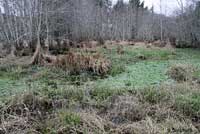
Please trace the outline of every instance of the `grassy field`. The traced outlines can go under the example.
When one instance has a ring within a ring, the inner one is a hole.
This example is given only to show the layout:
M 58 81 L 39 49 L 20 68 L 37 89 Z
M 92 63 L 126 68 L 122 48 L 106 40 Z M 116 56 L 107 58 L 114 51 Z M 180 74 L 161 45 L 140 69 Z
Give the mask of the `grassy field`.
M 116 47 L 114 47 L 111 52 L 105 49 L 98 49 L 102 52 L 112 61 L 112 69 L 108 75 L 104 79 L 97 76 L 93 76 L 85 73 L 78 75 L 72 75 L 70 76 L 60 69 L 40 67 L 38 66 L 30 67 L 16 66 L 12 66 L 0 65 L 0 97 L 11 96 L 9 95 L 15 94 L 22 91 L 45 87 L 50 87 L 54 86 L 58 88 L 64 88 L 70 86 L 78 86 L 83 87 L 88 84 L 94 86 L 98 88 L 124 88 L 128 87 L 137 88 L 142 88 L 147 87 L 153 85 L 158 85 L 164 82 L 173 82 L 166 73 L 168 69 L 171 65 L 180 63 L 183 64 L 190 64 L 200 69 L 200 59 L 199 50 L 185 49 L 169 50 L 140 48 L 126 47 L 124 54 L 120 55 L 116 53 Z M 195 76 L 199 76 L 198 71 Z
M 151 134 L 158 133 L 199 133 L 200 127 L 200 86 L 192 80 L 193 81 L 187 81 L 179 82 L 172 78 L 167 73 L 172 66 L 180 64 L 192 66 L 195 70 L 191 75 L 197 82 L 200 78 L 200 50 L 188 49 L 172 49 L 148 48 L 128 46 L 124 47 L 124 54 L 117 54 L 117 47 L 113 45 L 112 49 L 98 48 L 98 51 L 104 54 L 112 63 L 112 68 L 106 76 L 102 77 L 86 73 L 82 73 L 79 75 L 69 75 L 61 69 L 51 67 L 31 66 L 21 66 L 0 64 L 0 101 L 3 108 L 8 103 L 10 99 L 17 96 L 26 95 L 27 92 L 43 98 L 47 98 L 52 101 L 59 100 L 67 100 L 67 111 L 64 107 L 56 111 L 56 117 L 48 120 L 47 119 L 43 120 L 46 126 L 41 127 L 39 131 L 42 133 L 57 133 L 60 126 L 55 126 L 55 122 L 62 122 L 60 125 L 68 126 L 71 131 L 71 125 L 78 131 L 80 124 L 84 124 L 86 120 L 90 120 L 89 125 L 93 124 L 94 126 L 85 126 L 85 133 L 89 132 L 89 127 L 90 127 L 92 133 L 125 133 L 127 128 L 127 133 L 131 131 L 139 134 L 148 130 Z M 94 115 L 86 116 L 88 111 L 91 107 L 97 111 Z M 105 122 L 110 122 L 115 125 L 106 129 L 102 124 L 106 125 Z M 125 105 L 136 109 L 128 109 L 122 106 Z M 125 115 L 121 117 L 121 111 L 125 111 Z M 118 102 L 119 107 L 115 107 L 115 102 Z M 117 117 L 110 116 L 114 113 Z M 109 106 L 109 102 L 114 104 Z M 108 108 L 113 106 L 113 110 Z M 93 118 L 95 118 L 97 122 L 94 122 Z M 100 116 L 102 120 L 97 117 L 95 116 Z M 69 130 L 63 130 L 64 133 Z M 104 112 L 102 114 L 102 108 Z M 115 96 L 113 101 L 113 96 Z

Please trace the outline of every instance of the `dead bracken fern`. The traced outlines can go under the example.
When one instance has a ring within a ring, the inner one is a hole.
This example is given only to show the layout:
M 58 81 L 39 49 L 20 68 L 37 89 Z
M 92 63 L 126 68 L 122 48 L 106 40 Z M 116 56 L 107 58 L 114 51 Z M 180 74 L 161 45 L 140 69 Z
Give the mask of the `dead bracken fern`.
M 72 52 L 67 53 L 69 54 L 57 56 L 55 57 L 51 56 L 51 57 L 46 56 L 46 60 L 47 60 L 52 63 L 53 66 L 59 67 L 70 72 L 71 73 L 76 74 L 82 72 L 89 72 L 93 73 L 97 75 L 106 75 L 110 69 L 111 68 L 111 64 L 110 60 L 109 60 L 105 58 L 100 54 L 96 53 L 94 54 L 88 53 Z

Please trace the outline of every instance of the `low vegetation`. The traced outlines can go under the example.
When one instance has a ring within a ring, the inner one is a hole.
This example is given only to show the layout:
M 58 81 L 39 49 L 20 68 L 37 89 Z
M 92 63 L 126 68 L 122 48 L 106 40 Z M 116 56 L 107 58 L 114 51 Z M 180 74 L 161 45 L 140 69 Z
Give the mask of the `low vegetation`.
M 200 134 L 200 36 L 200 0 L 176 0 L 172 3 L 160 0 L 160 2 L 143 0 L 0 0 L 0 134 Z M 173 7 L 162 12 L 163 8 L 170 7 L 173 3 Z
M 175 80 L 179 82 L 188 81 L 193 79 L 193 75 L 195 71 L 195 68 L 190 65 L 184 64 L 176 64 L 178 65 L 173 65 L 169 68 L 168 72 L 167 72 L 170 77 Z
M 69 52 L 68 54 L 60 56 L 58 56 L 52 59 L 50 56 L 49 59 L 53 65 L 61 68 L 70 72 L 70 74 L 80 74 L 80 73 L 85 71 L 86 72 L 90 72 L 97 75 L 103 75 L 107 74 L 111 67 L 111 64 L 109 60 L 105 58 L 101 55 L 99 54 L 83 53 Z
M 148 132 L 155 133 L 193 133 L 195 134 L 199 132 L 199 116 L 200 94 L 196 94 L 199 92 L 199 85 L 192 85 L 189 83 L 183 83 L 175 85 L 168 85 L 154 86 L 149 88 L 137 90 L 129 88 L 121 90 L 104 89 L 94 89 L 88 93 L 86 89 L 81 96 L 77 94 L 76 90 L 70 90 L 69 92 L 63 91 L 62 92 L 66 99 L 59 99 L 48 97 L 49 98 L 39 96 L 46 96 L 40 92 L 31 93 L 22 95 L 7 103 L 7 107 L 2 108 L 4 112 L 1 113 L 4 119 L 1 125 L 1 131 L 10 133 L 20 131 L 26 133 L 30 132 L 51 133 L 126 133 L 144 133 Z M 41 123 L 37 124 L 39 120 Z
M 118 47 L 112 46 L 111 50 L 107 47 L 96 47 L 96 51 L 102 56 L 89 52 L 82 52 L 78 49 L 74 50 L 74 54 L 69 54 L 68 56 L 72 55 L 77 58 L 72 58 L 71 62 L 58 67 L 54 64 L 49 66 L 31 66 L 15 64 L 13 65 L 1 62 L 0 72 L 0 90 L 1 94 L 0 99 L 1 118 L 0 127 L 0 133 L 42 133 L 46 134 L 53 133 L 59 134 L 78 133 L 97 133 L 130 134 L 134 133 L 138 134 L 145 133 L 187 133 L 196 134 L 200 132 L 200 127 L 199 123 L 200 115 L 200 96 L 199 71 L 200 67 L 198 50 L 186 49 L 179 49 L 151 48 L 132 46 L 127 46 L 123 48 L 124 53 L 118 53 Z M 101 74 L 95 73 L 94 70 L 85 70 L 88 64 L 83 64 L 84 59 L 90 57 L 91 61 L 95 59 L 105 61 L 109 61 L 108 70 Z M 77 71 L 71 71 L 69 65 L 73 69 L 77 69 Z M 63 58 L 63 60 L 68 62 L 67 58 Z M 78 72 L 79 73 L 71 73 L 69 72 Z M 84 69 L 79 68 L 84 66 Z

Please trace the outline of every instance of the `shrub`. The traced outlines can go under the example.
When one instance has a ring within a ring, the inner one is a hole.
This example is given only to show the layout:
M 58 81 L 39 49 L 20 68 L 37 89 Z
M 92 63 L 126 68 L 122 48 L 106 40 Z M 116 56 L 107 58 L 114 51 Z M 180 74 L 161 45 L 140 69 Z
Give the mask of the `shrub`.
M 191 45 L 190 44 L 190 43 L 186 41 L 178 40 L 177 39 L 176 46 L 178 48 L 189 48 L 193 46 Z
M 193 74 L 195 71 L 195 70 L 192 66 L 184 64 L 178 64 L 171 66 L 167 72 L 167 73 L 169 76 L 171 78 L 179 82 L 188 81 L 188 80 L 192 80 L 193 76 Z
M 100 38 L 99 37 L 98 42 L 100 45 L 104 45 L 105 43 L 104 39 Z

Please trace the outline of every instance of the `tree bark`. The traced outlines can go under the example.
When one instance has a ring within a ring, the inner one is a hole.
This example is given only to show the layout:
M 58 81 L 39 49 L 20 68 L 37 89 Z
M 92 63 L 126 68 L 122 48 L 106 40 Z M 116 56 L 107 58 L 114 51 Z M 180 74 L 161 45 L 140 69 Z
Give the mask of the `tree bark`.
M 43 56 L 41 44 L 40 39 L 41 26 L 42 20 L 42 6 L 43 8 L 42 3 L 38 3 L 39 8 L 40 7 L 38 11 L 39 15 L 38 17 L 38 21 L 37 36 L 37 44 L 35 52 L 32 58 L 31 64 L 34 65 L 39 65 L 43 63 Z
M 15 55 L 16 51 L 16 48 L 14 44 L 12 44 L 11 49 L 10 56 L 12 57 L 16 57 L 16 53 Z
M 31 64 L 34 65 L 42 64 L 43 62 L 43 57 L 42 50 L 40 42 L 38 42 L 36 48 L 36 49 L 31 61 Z

